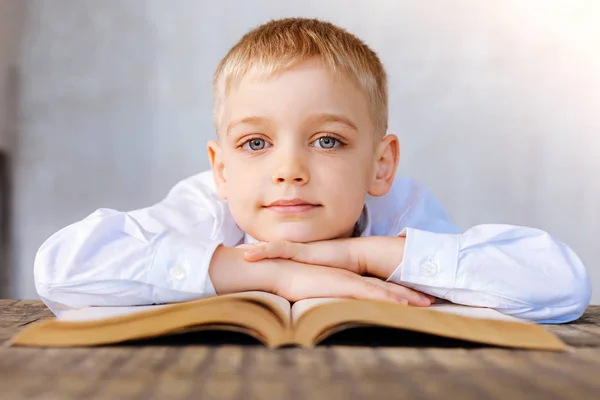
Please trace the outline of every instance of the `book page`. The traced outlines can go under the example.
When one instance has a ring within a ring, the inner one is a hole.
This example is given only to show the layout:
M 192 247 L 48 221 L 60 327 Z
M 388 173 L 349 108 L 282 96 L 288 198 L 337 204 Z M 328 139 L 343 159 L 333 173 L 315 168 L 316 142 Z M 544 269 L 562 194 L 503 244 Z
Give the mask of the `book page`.
M 475 307 L 455 304 L 448 302 L 443 302 L 445 303 L 435 304 L 424 308 L 442 312 L 474 318 L 491 319 L 513 321 L 524 321 L 515 317 L 503 314 L 491 308 Z M 314 298 L 312 299 L 307 299 L 296 302 L 292 307 L 292 321 L 294 323 L 307 311 L 315 307 L 325 304 L 337 301 L 343 301 L 346 299 L 334 298 Z
M 343 301 L 346 299 L 336 298 L 311 298 L 298 301 L 293 304 L 291 309 L 291 313 L 292 323 L 295 324 L 302 315 L 307 311 L 313 308 L 321 305 L 338 301 Z
M 126 315 L 147 311 L 170 306 L 174 304 L 181 304 L 179 303 L 168 304 L 139 306 L 95 307 L 89 307 L 81 309 L 75 309 L 64 312 L 59 319 L 62 321 L 82 321 L 97 320 Z M 279 296 L 270 293 L 257 291 L 250 291 L 217 296 L 221 298 L 225 297 L 255 300 L 261 303 L 269 305 L 277 314 L 279 318 L 287 323 L 290 319 L 290 304 L 288 300 Z M 202 301 L 202 299 L 194 301 Z
M 60 319 L 50 319 L 29 325 L 11 339 L 11 345 L 66 347 L 117 343 L 172 334 L 192 330 L 232 330 L 245 333 L 258 339 L 266 345 L 273 347 L 289 343 L 289 312 L 284 321 L 279 317 L 273 305 L 236 296 L 224 295 L 186 302 L 169 304 L 127 307 L 93 307 L 65 312 Z
M 294 320 L 294 342 L 304 346 L 313 346 L 334 333 L 360 326 L 365 327 L 374 326 L 419 332 L 444 337 L 506 347 L 564 351 L 566 347 L 562 341 L 539 325 L 510 316 L 504 315 L 492 309 L 440 303 L 429 307 L 418 307 L 402 305 L 389 302 L 345 299 L 315 299 L 296 303 L 291 309 Z
M 80 321 L 102 319 L 141 312 L 169 306 L 169 304 L 161 305 L 138 306 L 120 307 L 91 307 L 66 311 L 60 318 L 60 320 L 71 321 Z M 438 311 L 475 318 L 482 318 L 515 321 L 522 321 L 518 318 L 503 314 L 495 310 L 489 308 L 473 307 L 448 303 L 434 304 L 426 308 Z M 277 309 L 278 315 L 283 318 L 287 318 L 290 314 L 290 302 L 279 296 L 265 292 L 254 291 L 233 294 L 227 296 L 253 299 L 270 304 Z M 291 316 L 293 323 L 308 310 L 320 305 L 337 301 L 344 301 L 344 299 L 336 298 L 314 298 L 297 301 L 291 308 Z
M 281 319 L 289 323 L 290 319 L 290 309 L 291 305 L 288 300 L 280 296 L 275 295 L 271 293 L 259 291 L 249 291 L 247 292 L 243 292 L 230 294 L 225 296 L 234 297 L 238 297 L 255 300 L 264 303 L 269 304 Z
M 490 319 L 524 322 L 524 320 L 508 315 L 503 314 L 491 308 L 474 307 L 449 303 L 445 303 L 443 304 L 434 304 L 428 307 L 430 309 L 447 313 L 469 317 L 475 318 Z
M 119 307 L 89 307 L 81 309 L 75 309 L 64 312 L 59 319 L 61 321 L 82 321 L 99 320 L 114 317 L 138 313 L 139 312 L 147 311 L 168 306 L 168 305 L 131 306 Z

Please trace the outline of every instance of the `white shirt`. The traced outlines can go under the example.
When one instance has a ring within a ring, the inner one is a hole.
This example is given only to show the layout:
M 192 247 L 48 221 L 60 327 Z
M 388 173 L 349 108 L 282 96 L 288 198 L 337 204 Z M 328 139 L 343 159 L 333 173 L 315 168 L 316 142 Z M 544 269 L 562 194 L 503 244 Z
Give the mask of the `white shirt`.
M 216 294 L 208 273 L 211 257 L 218 245 L 234 246 L 252 240 L 235 224 L 226 203 L 218 198 L 211 173 L 208 171 L 179 182 L 162 202 L 150 207 L 129 212 L 101 209 L 84 219 L 57 232 L 42 245 L 36 257 L 34 271 L 37 292 L 46 305 L 58 316 L 65 309 L 93 306 L 118 306 L 156 304 L 184 301 Z M 388 194 L 381 197 L 368 197 L 359 225 L 361 236 L 386 236 L 407 235 L 403 261 L 387 280 L 460 304 L 493 308 L 503 313 L 538 322 L 557 323 L 577 319 L 585 310 L 591 298 L 591 286 L 585 267 L 572 250 L 543 231 L 531 228 L 506 225 L 479 225 L 462 232 L 450 222 L 444 210 L 427 189 L 411 179 L 397 178 Z

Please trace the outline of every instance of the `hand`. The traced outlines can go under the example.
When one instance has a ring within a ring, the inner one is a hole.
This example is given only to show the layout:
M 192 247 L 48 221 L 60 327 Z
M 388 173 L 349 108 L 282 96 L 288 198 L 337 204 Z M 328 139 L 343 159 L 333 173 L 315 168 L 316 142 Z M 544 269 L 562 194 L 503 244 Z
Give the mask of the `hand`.
M 288 259 L 308 264 L 319 265 L 345 269 L 361 275 L 371 275 L 383 279 L 387 279 L 401 263 L 404 252 L 405 237 L 361 237 L 359 238 L 337 239 L 302 244 L 284 241 L 272 242 L 261 242 L 254 244 L 246 244 L 237 246 L 246 250 L 244 256 L 247 261 L 253 262 L 265 259 Z
M 316 265 L 309 265 L 291 260 L 273 259 L 250 262 L 244 260 L 244 249 L 220 246 L 215 252 L 211 260 L 209 275 L 218 294 L 255 290 L 267 291 L 281 296 L 291 301 L 295 301 L 308 298 L 326 297 L 350 298 L 389 301 L 420 306 L 426 306 L 430 305 L 430 300 L 419 293 L 403 286 L 385 282 L 375 278 L 363 277 L 352 272 L 345 270 Z
M 245 250 L 244 256 L 247 261 L 254 262 L 269 259 L 287 259 L 311 265 L 325 266 L 347 270 L 359 275 L 370 275 L 386 280 L 402 261 L 405 239 L 404 237 L 366 237 L 364 238 L 336 239 L 310 243 L 306 244 L 283 241 L 275 242 L 261 242 L 254 244 L 245 244 L 237 247 Z M 405 294 L 407 290 L 423 299 L 427 299 L 427 304 L 420 302 L 410 303 L 416 305 L 429 305 L 435 302 L 436 298 L 394 283 L 384 282 L 402 288 Z
M 406 287 L 371 277 L 364 277 L 346 270 L 328 267 L 304 264 L 289 260 L 267 260 L 258 261 L 258 263 L 274 263 L 276 278 L 275 283 L 271 291 L 291 301 L 295 301 L 308 298 L 325 297 L 348 298 L 389 301 L 418 306 L 427 306 L 431 305 L 431 299 L 425 295 Z

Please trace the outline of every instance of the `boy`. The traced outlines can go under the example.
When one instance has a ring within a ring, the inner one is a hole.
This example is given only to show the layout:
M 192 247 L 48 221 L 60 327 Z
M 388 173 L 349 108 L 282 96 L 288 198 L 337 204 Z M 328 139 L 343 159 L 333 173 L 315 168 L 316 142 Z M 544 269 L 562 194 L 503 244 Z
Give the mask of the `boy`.
M 410 179 L 395 178 L 399 155 L 398 137 L 387 133 L 387 76 L 376 54 L 357 38 L 332 24 L 316 20 L 296 18 L 272 21 L 248 33 L 224 58 L 214 76 L 214 118 L 218 141 L 208 142 L 211 170 L 178 183 L 160 204 L 127 213 L 103 209 L 53 235 L 41 247 L 35 261 L 36 288 L 41 298 L 58 315 L 66 308 L 149 304 L 182 301 L 218 294 L 250 290 L 271 291 L 292 301 L 309 297 L 349 297 L 392 301 L 427 307 L 436 297 L 467 305 L 491 307 L 504 313 L 539 322 L 566 322 L 580 317 L 590 300 L 590 283 L 581 261 L 567 246 L 536 229 L 504 225 L 479 225 L 462 233 L 450 223 L 441 206 L 426 189 Z

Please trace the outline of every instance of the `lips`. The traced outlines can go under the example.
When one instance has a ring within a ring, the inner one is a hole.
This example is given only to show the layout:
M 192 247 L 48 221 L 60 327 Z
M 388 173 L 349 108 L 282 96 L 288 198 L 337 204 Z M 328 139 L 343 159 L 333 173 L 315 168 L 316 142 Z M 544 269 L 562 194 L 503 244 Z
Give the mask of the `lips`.
M 307 212 L 315 209 L 322 206 L 320 204 L 316 204 L 299 198 L 295 198 L 293 199 L 280 199 L 271 203 L 264 207 L 269 210 L 281 214 L 297 214 Z

